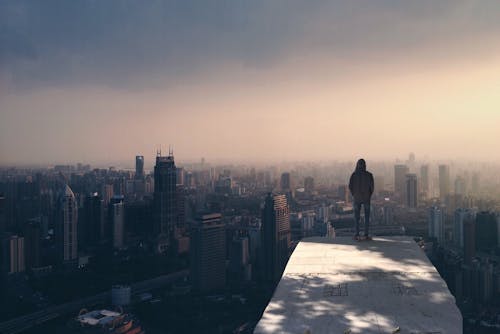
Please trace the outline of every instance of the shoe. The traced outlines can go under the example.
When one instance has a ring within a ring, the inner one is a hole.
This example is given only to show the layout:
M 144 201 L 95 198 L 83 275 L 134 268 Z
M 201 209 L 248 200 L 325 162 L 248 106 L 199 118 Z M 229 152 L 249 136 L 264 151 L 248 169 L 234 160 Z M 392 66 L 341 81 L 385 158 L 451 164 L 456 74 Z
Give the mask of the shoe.
M 364 238 L 364 240 L 369 241 L 373 240 L 372 239 L 372 237 L 368 235 L 365 235 Z

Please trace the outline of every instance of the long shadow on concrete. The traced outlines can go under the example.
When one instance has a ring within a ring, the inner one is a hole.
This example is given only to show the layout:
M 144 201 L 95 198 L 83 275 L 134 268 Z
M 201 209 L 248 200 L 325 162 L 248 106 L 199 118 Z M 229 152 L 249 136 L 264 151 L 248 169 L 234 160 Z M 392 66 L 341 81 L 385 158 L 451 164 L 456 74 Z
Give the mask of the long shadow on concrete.
M 280 282 L 254 333 L 401 333 L 408 334 L 439 333 L 462 334 L 462 319 L 454 300 L 445 283 L 422 251 L 410 237 L 380 237 L 368 242 L 357 242 L 347 238 L 328 239 L 324 238 L 305 238 L 297 247 L 291 257 Z

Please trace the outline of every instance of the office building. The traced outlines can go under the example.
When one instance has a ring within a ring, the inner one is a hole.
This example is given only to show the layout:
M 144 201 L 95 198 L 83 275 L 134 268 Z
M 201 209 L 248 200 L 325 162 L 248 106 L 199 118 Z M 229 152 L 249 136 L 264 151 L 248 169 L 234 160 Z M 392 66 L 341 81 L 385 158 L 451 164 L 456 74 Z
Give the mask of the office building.
M 383 224 L 386 225 L 393 225 L 394 223 L 394 208 L 391 204 L 387 204 L 383 206 Z
M 475 220 L 475 215 L 473 211 L 468 209 L 459 208 L 455 210 L 454 217 L 453 237 L 455 245 L 463 249 L 465 244 L 464 237 L 464 228 L 466 221 Z
M 439 197 L 443 202 L 450 193 L 450 175 L 449 166 L 447 165 L 439 165 Z
M 471 185 L 471 190 L 474 195 L 475 195 L 479 194 L 480 190 L 480 174 L 477 172 L 476 172 L 472 174 Z
M 350 202 L 351 195 L 349 189 L 347 185 L 340 185 L 337 190 L 337 195 L 341 201 L 345 201 L 343 202 L 348 203 Z
M 464 177 L 458 176 L 455 180 L 455 185 L 454 183 L 455 191 L 455 195 L 458 196 L 465 196 L 466 194 L 466 181 Z
M 102 196 L 104 203 L 104 204 L 106 207 L 109 203 L 114 194 L 114 188 L 112 184 L 105 184 L 102 188 Z
M 465 264 L 470 265 L 473 259 L 476 255 L 476 248 L 475 223 L 475 219 L 465 219 L 463 227 L 464 233 L 463 232 L 464 246 L 464 260 Z
M 429 237 L 436 238 L 439 244 L 443 244 L 444 240 L 444 213 L 442 209 L 438 207 L 434 206 L 429 209 L 428 227 L 428 231 Z
M 248 237 L 239 237 L 232 240 L 231 244 L 229 262 L 229 267 L 230 271 L 234 277 L 238 280 L 251 280 L 251 269 L 250 260 L 249 245 L 249 241 Z
M 480 251 L 488 251 L 492 250 L 496 248 L 498 243 L 497 240 L 497 220 L 496 215 L 492 212 L 485 211 L 481 212 L 478 212 L 476 216 L 475 235 L 476 249 Z
M 25 267 L 28 269 L 40 267 L 41 263 L 41 224 L 41 219 L 31 219 L 26 225 L 24 231 L 24 247 Z
M 174 231 L 177 220 L 176 197 L 177 173 L 173 153 L 170 151 L 168 156 L 161 156 L 159 153 L 156 158 L 156 163 L 154 167 L 154 193 L 153 197 L 154 201 L 153 205 L 154 225 L 155 232 L 158 237 L 158 250 L 160 253 L 166 251 L 174 236 Z
M 420 167 L 420 185 L 421 193 L 423 194 L 424 198 L 428 198 L 430 195 L 429 166 L 430 165 L 425 164 Z
M 183 167 L 177 167 L 176 170 L 177 177 L 176 175 L 177 182 L 176 180 L 177 184 L 183 186 L 184 184 L 185 175 L 185 171 Z
M 1 194 L 0 195 L 0 234 L 6 231 L 6 207 L 7 202 L 5 196 Z
M 276 281 L 280 279 L 288 259 L 291 236 L 290 231 L 290 218 L 289 209 L 285 195 L 274 195 L 269 193 L 266 197 L 264 207 L 262 213 L 262 221 L 264 256 L 264 279 L 270 281 Z
M 25 271 L 25 261 L 24 238 L 17 235 L 5 235 L 3 242 L 3 267 L 4 267 L 2 271 L 8 274 L 13 274 L 23 272 Z
M 385 192 L 385 180 L 384 176 L 380 175 L 376 175 L 375 177 L 374 175 L 374 192 L 376 193 L 380 193 Z
M 78 223 L 78 208 L 74 193 L 68 185 L 65 185 L 63 189 L 60 193 L 58 203 L 59 207 L 58 212 L 58 218 L 56 236 L 57 243 L 59 248 L 61 257 L 63 262 L 71 262 L 77 260 L 78 254 L 78 237 L 77 233 Z
M 112 240 L 113 248 L 118 249 L 124 248 L 125 244 L 125 214 L 124 197 L 120 195 L 116 196 L 113 196 L 109 205 L 109 209 L 110 223 L 112 230 Z
M 282 173 L 280 183 L 281 191 L 286 192 L 292 191 L 291 190 L 291 177 L 290 173 L 286 172 L 284 173 Z
M 205 292 L 224 288 L 226 283 L 226 242 L 225 227 L 222 221 L 222 217 L 220 213 L 200 214 L 192 225 L 190 246 L 191 266 L 191 279 L 193 287 L 196 291 Z
M 135 161 L 135 179 L 139 180 L 143 180 L 145 175 L 144 174 L 144 157 L 142 156 L 136 156 Z
M 106 235 L 105 226 L 106 226 L 104 216 L 104 200 L 96 193 L 92 193 L 84 198 L 82 213 L 79 226 L 79 243 L 81 248 L 92 247 L 96 246 L 105 239 Z
M 304 188 L 305 192 L 309 194 L 313 192 L 315 188 L 314 178 L 312 177 L 306 177 L 304 180 Z
M 415 174 L 407 174 L 406 177 L 406 186 L 405 197 L 406 201 L 405 205 L 409 208 L 412 209 L 416 209 L 418 205 L 418 190 L 417 175 Z
M 404 198 L 405 188 L 406 182 L 406 174 L 409 174 L 409 168 L 405 165 L 395 165 L 394 168 L 394 176 L 395 174 L 394 183 L 394 190 L 396 194 L 397 195 L 401 197 L 399 198 Z

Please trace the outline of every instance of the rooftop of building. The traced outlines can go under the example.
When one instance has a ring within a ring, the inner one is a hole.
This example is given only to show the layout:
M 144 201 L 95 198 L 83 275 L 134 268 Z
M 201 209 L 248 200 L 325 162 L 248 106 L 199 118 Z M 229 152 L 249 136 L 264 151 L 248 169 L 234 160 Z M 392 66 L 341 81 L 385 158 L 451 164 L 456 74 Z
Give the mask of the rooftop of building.
M 394 333 L 402 334 L 445 333 L 462 334 L 462 317 L 446 284 L 419 246 L 410 237 L 378 237 L 371 241 L 356 242 L 349 237 L 327 238 L 315 237 L 302 240 L 296 248 L 289 261 L 273 296 L 255 330 L 255 334 L 268 333 L 361 333 L 365 334 Z
M 95 326 L 103 326 L 111 323 L 117 318 L 122 315 L 121 313 L 104 309 L 102 310 L 96 310 L 88 312 L 78 316 L 76 319 L 79 322 L 86 325 Z

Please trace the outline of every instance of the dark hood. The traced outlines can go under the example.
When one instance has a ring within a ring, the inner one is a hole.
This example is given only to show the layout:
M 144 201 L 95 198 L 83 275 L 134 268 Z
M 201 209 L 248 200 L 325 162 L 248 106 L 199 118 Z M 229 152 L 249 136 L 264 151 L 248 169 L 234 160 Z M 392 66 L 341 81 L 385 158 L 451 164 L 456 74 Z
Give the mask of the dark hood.
M 366 163 L 364 159 L 359 159 L 356 165 L 356 172 L 361 171 L 366 171 Z

